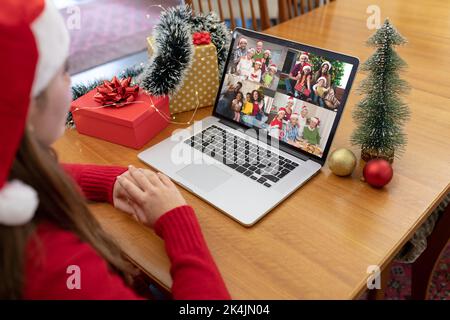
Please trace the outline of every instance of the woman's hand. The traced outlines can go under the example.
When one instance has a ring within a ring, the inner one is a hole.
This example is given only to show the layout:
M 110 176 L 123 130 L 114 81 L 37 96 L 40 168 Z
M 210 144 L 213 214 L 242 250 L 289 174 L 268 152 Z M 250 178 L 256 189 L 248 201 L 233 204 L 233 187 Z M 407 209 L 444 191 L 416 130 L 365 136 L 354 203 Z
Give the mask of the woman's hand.
M 129 196 L 127 192 L 121 185 L 118 180 L 120 179 L 116 179 L 113 189 L 113 203 L 114 207 L 132 215 L 135 215 L 134 209 L 131 205 Z M 125 177 L 131 180 L 132 180 L 131 176 L 129 171 L 125 171 L 121 176 Z
M 150 170 L 144 169 L 140 169 L 130 166 L 127 172 L 130 175 L 124 174 L 118 177 L 117 180 L 123 190 L 127 193 L 129 200 L 128 205 L 133 209 L 133 213 L 139 221 L 148 226 L 153 227 L 156 221 L 167 212 L 175 208 L 186 204 L 185 200 L 173 182 L 166 176 L 161 173 L 156 173 Z

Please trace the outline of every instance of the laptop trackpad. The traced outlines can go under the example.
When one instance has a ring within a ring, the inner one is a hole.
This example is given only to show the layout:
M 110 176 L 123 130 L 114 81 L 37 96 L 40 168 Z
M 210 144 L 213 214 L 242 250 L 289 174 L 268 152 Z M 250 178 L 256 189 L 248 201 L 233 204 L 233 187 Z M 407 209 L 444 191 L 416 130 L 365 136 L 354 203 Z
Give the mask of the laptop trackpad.
M 233 176 L 218 167 L 214 165 L 201 165 L 191 164 L 186 166 L 180 170 L 176 172 L 178 175 L 185 179 L 190 183 L 205 191 L 210 191 L 212 190 L 226 181 Z

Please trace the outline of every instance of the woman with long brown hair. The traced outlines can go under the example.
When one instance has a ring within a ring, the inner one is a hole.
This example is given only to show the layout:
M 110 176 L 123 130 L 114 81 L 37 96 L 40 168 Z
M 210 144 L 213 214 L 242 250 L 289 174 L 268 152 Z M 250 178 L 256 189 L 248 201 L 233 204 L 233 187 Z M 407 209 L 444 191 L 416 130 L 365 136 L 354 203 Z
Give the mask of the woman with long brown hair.
M 25 2 L 3 0 L 0 19 L 0 67 L 8 77 L 0 77 L 0 85 L 6 89 L 0 96 L 0 222 L 0 299 L 137 299 L 141 297 L 130 287 L 134 269 L 123 257 L 118 247 L 101 228 L 89 211 L 86 201 L 108 201 L 116 207 L 132 215 L 146 226 L 152 227 L 165 241 L 166 249 L 171 262 L 172 292 L 174 299 L 228 299 L 229 294 L 204 240 L 193 210 L 185 201 L 173 183 L 166 176 L 142 169 L 78 164 L 59 165 L 50 145 L 63 133 L 65 117 L 70 105 L 70 79 L 65 66 L 69 45 L 68 35 L 59 13 L 48 0 L 34 0 Z M 78 270 L 79 279 L 71 280 L 71 273 Z

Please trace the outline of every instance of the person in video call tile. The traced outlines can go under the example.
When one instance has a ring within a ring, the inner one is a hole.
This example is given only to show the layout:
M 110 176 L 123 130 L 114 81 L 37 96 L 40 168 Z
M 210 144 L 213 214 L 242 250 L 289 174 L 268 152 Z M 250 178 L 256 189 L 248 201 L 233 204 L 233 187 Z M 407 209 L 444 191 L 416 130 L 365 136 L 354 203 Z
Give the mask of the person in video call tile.
M 231 69 L 231 73 L 235 73 L 239 62 L 241 57 L 246 56 L 248 51 L 247 48 L 247 39 L 243 37 L 242 36 L 239 40 L 238 45 L 233 54 L 233 57 Z
M 264 57 L 263 44 L 263 42 L 261 41 L 257 41 L 256 44 L 256 49 L 254 54 L 252 58 L 254 62 L 259 61 L 257 60 L 262 61 Z
M 315 84 L 320 77 L 325 77 L 326 79 L 327 84 L 326 86 L 327 88 L 330 87 L 331 83 L 331 74 L 330 74 L 332 67 L 331 63 L 327 61 L 323 61 L 319 70 L 315 72 L 313 79 L 313 81 Z
M 262 61 L 262 73 L 264 74 L 268 69 L 272 63 L 271 62 L 271 51 L 269 50 L 265 50 L 264 53 Z
M 217 112 L 229 118 L 234 118 L 234 114 L 232 109 L 231 108 L 231 104 L 232 102 L 235 98 L 237 94 L 241 90 L 242 86 L 242 82 L 238 82 L 234 85 L 231 84 L 227 86 L 222 90 L 219 102 L 217 108 Z
M 300 73 L 298 74 L 297 79 L 298 79 L 294 89 L 295 89 L 295 97 L 306 101 L 311 101 L 311 91 L 312 69 L 311 65 L 307 64 L 305 64 L 302 69 Z
M 330 89 L 331 88 L 327 88 L 327 80 L 326 78 L 322 76 L 323 77 L 318 78 L 316 84 L 313 85 L 314 94 L 315 96 L 314 103 L 315 103 L 323 107 L 325 106 L 325 97 Z
M 262 62 L 258 60 L 259 61 L 255 61 L 254 66 L 249 76 L 248 75 L 248 80 L 256 82 L 260 82 L 261 80 L 261 70 Z
M 294 98 L 292 97 L 288 97 L 287 102 L 287 104 L 285 108 L 286 112 L 285 113 L 284 120 L 289 121 L 292 113 L 292 111 L 294 104 Z
M 264 86 L 270 89 L 275 90 L 276 90 L 277 80 L 276 71 L 277 73 L 277 68 L 275 64 L 271 64 L 265 73 L 264 71 L 263 74 L 261 78 L 263 80 L 261 80 Z
M 249 91 L 246 95 L 246 100 L 244 104 L 243 103 L 242 113 L 245 115 L 251 115 L 252 113 L 253 108 L 253 104 L 251 94 Z
M 309 125 L 304 127 L 303 134 L 303 139 L 307 141 L 309 143 L 315 145 L 319 145 L 320 143 L 320 139 L 321 139 L 318 128 L 320 122 L 319 118 L 315 117 L 311 117 L 313 118 L 310 118 Z
M 263 113 L 263 107 L 264 103 L 260 93 L 256 90 L 253 90 L 252 93 L 252 99 L 253 107 L 251 116 L 255 119 L 260 121 L 262 119 Z
M 247 80 L 253 69 L 253 62 L 252 57 L 254 53 L 255 49 L 251 48 L 247 50 L 247 54 L 243 56 L 242 55 L 239 62 L 237 65 L 236 70 L 236 74 L 239 75 L 242 80 Z
M 234 116 L 233 120 L 239 122 L 240 120 L 240 113 L 242 109 L 243 103 L 243 96 L 242 92 L 237 92 L 235 99 L 232 100 L 231 108 L 234 112 Z
M 276 138 L 281 139 L 282 137 L 283 118 L 284 118 L 286 111 L 285 107 L 281 107 L 278 111 L 277 115 L 271 122 L 269 126 L 269 135 Z
M 314 102 L 320 106 L 335 110 L 339 107 L 340 103 L 338 99 L 335 97 L 335 93 L 332 87 L 327 86 L 327 81 L 325 77 L 320 77 L 316 83 L 313 87 L 314 95 Z
M 307 64 L 309 64 L 309 57 L 308 53 L 304 52 L 303 51 L 300 55 L 299 60 L 300 60 L 291 70 L 289 74 L 289 77 L 285 80 L 286 92 L 287 94 L 292 95 L 294 94 L 293 89 L 298 79 L 297 78 L 303 67 Z
M 330 62 L 326 61 L 323 61 L 320 68 L 317 72 L 316 71 L 313 77 L 313 85 L 317 84 L 320 78 L 325 78 L 324 89 L 326 89 L 330 88 L 331 84 L 331 76 L 330 71 L 332 67 Z M 315 92 L 317 91 L 313 91 L 314 95 L 313 96 L 313 100 L 316 105 L 319 105 L 323 107 L 325 104 L 324 100 Z
M 252 96 L 250 92 L 249 91 L 246 95 L 246 99 L 243 105 L 243 107 L 241 111 L 241 116 L 240 118 L 241 122 L 242 122 L 249 125 L 253 125 L 254 119 L 253 115 L 252 117 L 253 105 Z
M 298 125 L 299 129 L 298 131 L 299 137 L 298 135 L 297 140 L 300 140 L 304 129 L 307 124 L 309 110 L 308 109 L 306 106 L 303 106 L 301 110 L 300 115 L 298 118 Z
M 291 144 L 294 143 L 297 138 L 299 129 L 298 123 L 299 115 L 298 113 L 293 113 L 290 117 L 290 118 L 283 131 L 283 136 L 282 140 L 286 142 Z

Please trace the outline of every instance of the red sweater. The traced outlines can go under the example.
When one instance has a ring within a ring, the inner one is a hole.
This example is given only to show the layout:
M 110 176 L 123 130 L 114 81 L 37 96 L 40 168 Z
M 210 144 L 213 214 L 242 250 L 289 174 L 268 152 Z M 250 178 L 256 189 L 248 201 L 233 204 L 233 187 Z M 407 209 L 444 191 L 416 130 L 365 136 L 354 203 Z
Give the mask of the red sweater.
M 74 233 L 64 230 L 53 224 L 46 222 L 38 226 L 36 233 L 28 243 L 26 251 L 24 299 L 141 299 L 138 295 L 123 282 L 122 278 L 110 271 L 106 262 L 90 245 L 80 240 Z M 155 223 L 155 232 L 165 240 L 166 250 L 171 262 L 170 272 L 173 279 L 172 294 L 175 299 L 230 299 L 229 294 L 208 249 L 193 210 L 190 206 L 181 206 L 166 213 Z M 127 170 L 121 167 L 86 165 L 64 165 L 66 170 L 77 182 L 87 199 L 95 201 L 108 201 L 112 204 L 112 192 L 116 177 Z M 79 266 L 81 289 L 68 289 L 66 282 L 73 272 L 67 269 L 72 265 Z

